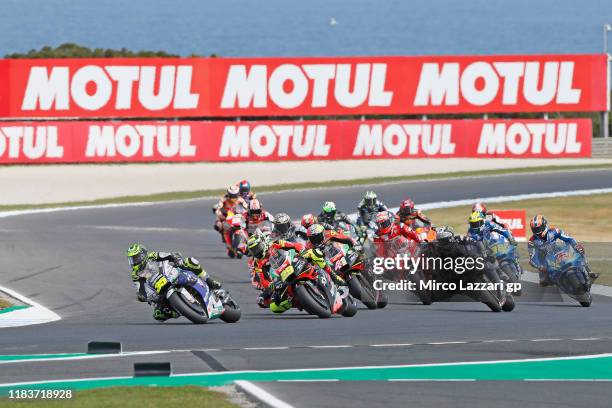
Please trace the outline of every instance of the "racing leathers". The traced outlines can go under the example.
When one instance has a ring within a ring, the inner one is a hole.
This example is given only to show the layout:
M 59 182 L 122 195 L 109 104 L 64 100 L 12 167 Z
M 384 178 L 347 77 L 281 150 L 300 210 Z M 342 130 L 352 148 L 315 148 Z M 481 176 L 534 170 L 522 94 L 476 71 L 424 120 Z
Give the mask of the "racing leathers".
M 342 222 L 348 226 L 351 226 L 357 229 L 355 223 L 344 213 L 339 211 L 334 214 L 333 219 L 329 219 L 326 213 L 322 212 L 318 215 L 317 219 L 319 224 L 323 225 L 327 229 L 338 230 L 341 226 Z
M 272 215 L 268 211 L 262 210 L 260 214 L 255 214 L 243 213 L 243 218 L 245 219 L 246 227 L 247 231 L 249 235 L 254 233 L 260 227 L 263 222 L 267 221 L 271 223 L 275 220 Z M 268 227 L 268 230 L 260 229 L 263 232 L 270 232 Z
M 384 211 L 388 211 L 387 206 L 379 200 L 377 198 L 373 206 L 367 206 L 365 201 L 363 198 L 357 207 L 359 216 L 356 222 L 357 226 L 368 226 L 371 221 L 373 221 L 377 213 Z
M 500 225 L 488 219 L 485 219 L 483 224 L 480 228 L 476 229 L 472 228 L 468 228 L 467 236 L 471 239 L 478 241 L 482 241 L 486 236 L 492 232 L 496 232 L 505 237 L 509 241 L 511 245 L 516 246 L 517 242 L 509 230 L 499 226 Z
M 167 261 L 173 266 L 180 269 L 192 272 L 197 276 L 206 282 L 211 289 L 217 289 L 221 287 L 221 283 L 212 279 L 202 267 L 198 260 L 192 257 L 184 257 L 179 253 L 157 252 L 149 252 L 147 255 L 147 262 L 145 267 L 138 272 L 132 272 L 132 280 L 137 293 L 137 297 L 139 301 L 148 303 L 154 305 L 153 318 L 159 321 L 164 321 L 170 318 L 175 318 L 179 316 L 177 312 L 172 309 L 164 297 L 160 297 L 155 289 L 154 284 L 151 280 L 160 269 L 162 262 Z
M 543 249 L 545 245 L 549 244 L 558 239 L 569 244 L 578 252 L 584 256 L 584 246 L 570 236 L 564 233 L 564 231 L 560 229 L 551 227 L 542 235 L 532 235 L 528 243 L 530 250 L 530 265 L 538 269 L 540 281 L 540 286 L 547 286 L 553 283 L 548 278 L 548 268 L 545 259 L 545 253 Z M 596 279 L 598 275 L 591 272 L 587 264 L 587 271 L 592 279 Z
M 422 211 L 418 209 L 414 209 L 414 212 L 411 213 L 404 216 L 400 211 L 396 214 L 398 221 L 405 226 L 414 231 L 418 228 L 426 228 L 432 226 L 432 222 Z
M 376 255 L 380 257 L 395 256 L 396 254 L 389 253 L 391 249 L 388 244 L 395 238 L 399 236 L 403 236 L 409 240 L 417 243 L 421 242 L 420 236 L 406 225 L 401 225 L 397 222 L 393 222 L 393 223 L 388 231 L 383 232 L 379 229 L 376 230 L 373 240 L 376 248 Z

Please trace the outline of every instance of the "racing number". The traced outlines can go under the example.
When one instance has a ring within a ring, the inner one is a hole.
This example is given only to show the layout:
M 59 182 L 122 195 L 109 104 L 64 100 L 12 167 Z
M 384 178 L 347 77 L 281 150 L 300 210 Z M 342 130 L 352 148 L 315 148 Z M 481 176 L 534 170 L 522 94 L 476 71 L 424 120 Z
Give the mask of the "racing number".
M 163 275 L 155 281 L 154 286 L 155 289 L 157 293 L 161 293 L 161 292 L 163 289 L 168 283 L 167 278 Z

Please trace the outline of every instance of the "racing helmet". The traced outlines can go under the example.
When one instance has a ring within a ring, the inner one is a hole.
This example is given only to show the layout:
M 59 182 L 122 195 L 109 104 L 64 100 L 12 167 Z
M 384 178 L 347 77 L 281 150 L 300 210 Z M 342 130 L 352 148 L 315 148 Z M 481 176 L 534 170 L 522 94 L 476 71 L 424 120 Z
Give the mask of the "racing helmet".
M 548 222 L 546 218 L 541 214 L 537 214 L 531 219 L 530 223 L 530 227 L 533 234 L 537 236 L 544 237 L 548 230 Z
M 248 195 L 251 191 L 251 186 L 250 182 L 246 180 L 242 180 L 239 184 L 239 194 L 244 197 L 248 196 Z
M 248 213 L 249 216 L 257 216 L 261 215 L 262 211 L 261 205 L 259 200 L 255 198 L 256 199 L 253 199 L 249 202 Z
M 484 217 L 482 213 L 478 211 L 473 211 L 470 216 L 468 220 L 470 230 L 475 231 L 481 230 L 481 229 L 484 225 Z
M 274 218 L 274 231 L 281 235 L 284 235 L 289 232 L 291 225 L 291 218 L 285 213 L 278 213 Z
M 305 228 L 307 229 L 312 225 L 317 223 L 317 219 L 315 215 L 314 215 L 310 213 L 303 215 L 303 216 L 301 220 L 301 225 Z
M 238 199 L 239 193 L 239 187 L 236 185 L 230 185 L 227 189 L 227 195 L 229 199 L 234 200 Z
M 390 232 L 394 221 L 388 212 L 384 211 L 386 212 L 380 212 L 376 215 L 376 219 L 375 221 L 378 228 L 378 232 L 381 234 L 386 234 Z
M 324 243 L 325 237 L 325 233 L 324 235 L 325 230 L 323 226 L 319 224 L 312 224 L 307 230 L 307 235 L 308 239 L 314 247 L 317 247 Z
M 258 234 L 254 234 L 249 237 L 247 244 L 247 248 L 250 254 L 255 258 L 260 259 L 264 257 L 267 252 L 268 246 L 266 239 L 262 235 Z
M 328 201 L 323 204 L 322 211 L 322 216 L 323 220 L 329 223 L 333 223 L 334 222 L 337 210 L 336 209 L 336 204 L 332 201 Z
M 451 226 L 443 226 L 435 229 L 436 235 L 436 239 L 437 241 L 446 242 L 451 241 L 451 240 L 455 235 L 455 233 Z
M 127 255 L 129 263 L 132 268 L 132 271 L 137 273 L 142 271 L 146 265 L 148 258 L 148 251 L 144 246 L 140 244 L 134 243 L 129 246 L 127 250 Z
M 363 197 L 363 202 L 365 207 L 370 209 L 374 208 L 377 202 L 377 194 L 373 191 L 366 191 L 366 192 Z
M 476 202 L 472 207 L 472 212 L 479 212 L 485 214 L 487 213 L 487 209 L 485 204 L 483 203 L 485 202 Z
M 406 198 L 406 199 L 402 201 L 400 205 L 399 212 L 400 217 L 404 218 L 407 217 L 411 215 L 415 212 L 414 203 L 410 198 Z

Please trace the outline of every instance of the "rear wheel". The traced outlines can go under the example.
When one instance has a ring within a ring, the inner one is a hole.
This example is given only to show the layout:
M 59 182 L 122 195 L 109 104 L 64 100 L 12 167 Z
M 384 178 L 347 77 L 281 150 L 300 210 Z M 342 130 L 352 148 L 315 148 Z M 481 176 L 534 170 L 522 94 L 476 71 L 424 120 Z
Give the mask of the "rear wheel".
M 303 285 L 299 285 L 295 288 L 296 295 L 303 309 L 309 313 L 317 316 L 321 318 L 329 318 L 331 315 L 331 309 L 323 294 L 311 283 L 308 282 Z
M 360 297 L 358 297 L 365 306 L 369 309 L 375 309 L 378 307 L 376 299 L 376 292 L 365 277 L 361 274 L 357 274 L 351 281 L 357 281 L 360 287 Z M 350 295 L 353 295 L 352 291 Z
M 376 303 L 378 308 L 382 308 L 381 309 L 386 307 L 388 303 L 388 296 L 385 294 L 381 292 L 379 296 L 379 298 Z
M 196 310 L 199 308 L 195 305 L 192 305 L 179 291 L 175 291 L 168 299 L 168 301 L 174 310 L 192 322 L 196 324 L 203 324 L 208 322 L 208 316 L 206 310 L 200 305 L 200 310 Z

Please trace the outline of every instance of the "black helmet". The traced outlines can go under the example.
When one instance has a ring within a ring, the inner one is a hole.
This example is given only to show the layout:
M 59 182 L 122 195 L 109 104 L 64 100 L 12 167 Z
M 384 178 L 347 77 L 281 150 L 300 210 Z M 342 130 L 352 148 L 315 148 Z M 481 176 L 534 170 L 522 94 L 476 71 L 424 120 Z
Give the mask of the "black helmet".
M 314 224 L 309 227 L 307 231 L 307 237 L 314 247 L 318 247 L 324 242 L 325 236 L 324 234 L 325 230 L 323 226 L 319 224 Z
M 274 231 L 280 234 L 281 235 L 283 235 L 289 232 L 291 225 L 291 218 L 285 213 L 278 213 L 274 218 Z

